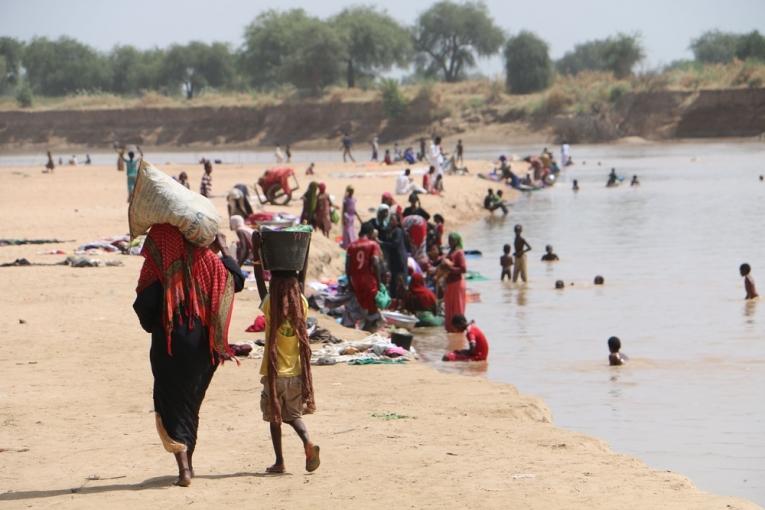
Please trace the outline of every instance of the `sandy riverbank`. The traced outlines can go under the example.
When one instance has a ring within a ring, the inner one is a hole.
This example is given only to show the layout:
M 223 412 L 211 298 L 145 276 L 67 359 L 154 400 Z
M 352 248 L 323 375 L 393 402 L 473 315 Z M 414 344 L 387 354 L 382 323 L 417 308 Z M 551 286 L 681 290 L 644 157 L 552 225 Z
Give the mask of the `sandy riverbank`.
M 745 501 L 700 492 L 683 476 L 652 470 L 638 460 L 611 452 L 601 441 L 554 427 L 545 404 L 536 399 L 519 395 L 513 387 L 473 377 L 440 374 L 423 365 L 315 368 L 319 413 L 306 419 L 315 440 L 322 445 L 323 466 L 312 476 L 303 473 L 297 440 L 289 436 L 286 443 L 289 476 L 265 477 L 262 473 L 272 456 L 266 425 L 259 418 L 257 360 L 223 366 L 216 375 L 201 414 L 200 439 L 195 462 L 199 476 L 188 490 L 172 487 L 174 461 L 161 447 L 153 423 L 147 336 L 140 328 L 131 308 L 141 258 L 103 255 L 124 262 L 124 267 L 84 269 L 57 267 L 0 268 L 0 335 L 0 494 L 3 508 L 122 508 L 257 505 L 279 508 L 467 507 L 472 508 L 759 508 Z M 22 257 L 39 262 L 58 262 L 63 256 L 38 254 L 56 247 L 69 251 L 83 242 L 127 231 L 124 176 L 111 167 L 59 168 L 54 175 L 42 175 L 37 168 L 1 168 L 5 191 L 0 207 L 0 238 L 58 238 L 75 240 L 61 245 L 0 247 L 0 262 Z M 488 184 L 473 177 L 449 177 L 446 197 L 423 197 L 424 208 L 446 215 L 447 228 L 483 217 L 481 201 Z M 355 186 L 362 211 L 376 204 L 381 192 L 393 189 L 394 176 L 354 178 L 331 176 L 338 173 L 376 172 L 372 167 L 318 165 L 317 176 L 339 200 L 347 182 Z M 225 192 L 236 182 L 255 182 L 263 166 L 217 166 L 214 175 L 215 204 L 225 214 Z M 314 276 L 335 276 L 342 267 L 342 252 L 331 241 L 318 237 L 311 251 Z M 243 291 L 236 300 L 230 340 L 255 339 L 243 330 L 254 318 L 259 301 L 254 291 Z M 340 337 L 357 338 L 362 334 L 329 324 Z M 184 167 L 197 187 L 202 168 Z M 387 420 L 372 416 L 389 411 L 408 418 Z M 177 173 L 182 167 L 159 165 L 169 173 Z M 471 163 L 474 172 L 490 164 Z

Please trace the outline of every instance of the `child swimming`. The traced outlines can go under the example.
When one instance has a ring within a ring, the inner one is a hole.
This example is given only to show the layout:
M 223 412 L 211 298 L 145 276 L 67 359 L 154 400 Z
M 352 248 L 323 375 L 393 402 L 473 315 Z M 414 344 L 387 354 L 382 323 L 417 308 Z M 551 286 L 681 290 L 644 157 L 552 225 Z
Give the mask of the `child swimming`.
M 628 357 L 624 354 L 619 352 L 621 347 L 621 343 L 618 337 L 613 336 L 608 339 L 609 357 L 609 366 L 618 366 L 624 364 L 624 362 L 628 361 Z

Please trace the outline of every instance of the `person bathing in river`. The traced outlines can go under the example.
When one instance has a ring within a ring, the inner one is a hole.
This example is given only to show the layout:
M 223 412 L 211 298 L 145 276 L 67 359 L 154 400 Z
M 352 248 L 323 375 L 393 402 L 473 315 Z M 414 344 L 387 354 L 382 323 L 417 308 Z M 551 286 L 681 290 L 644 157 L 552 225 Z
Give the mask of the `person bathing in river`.
M 446 274 L 446 286 L 444 296 L 444 303 L 445 327 L 448 332 L 459 331 L 454 328 L 452 321 L 453 317 L 460 315 L 464 316 L 466 304 L 466 287 L 464 275 L 467 271 L 461 234 L 453 232 L 448 235 L 449 252 L 442 260 L 440 269 Z
M 461 350 L 456 350 L 448 353 L 443 356 L 442 360 L 446 362 L 463 361 L 484 361 L 488 358 L 489 347 L 488 342 L 483 332 L 477 326 L 474 321 L 468 322 L 464 315 L 461 314 L 453 316 L 451 322 L 452 327 L 455 332 L 465 332 L 465 337 L 469 348 Z
M 609 357 L 609 365 L 614 366 L 618 366 L 624 364 L 629 358 L 624 354 L 619 352 L 621 347 L 621 343 L 618 337 L 613 336 L 608 339 Z
M 579 188 L 578 180 L 574 179 L 573 181 L 572 190 L 575 191 L 579 191 L 580 187 Z
M 546 253 L 541 257 L 541 261 L 546 262 L 552 262 L 559 261 L 559 257 L 553 252 L 553 248 L 552 245 L 547 245 L 545 248 Z
M 304 405 L 310 414 L 316 410 L 310 362 L 311 352 L 306 326 L 307 301 L 301 292 L 296 272 L 291 271 L 272 271 L 269 292 L 262 303 L 261 309 L 265 317 L 266 338 L 260 373 L 263 386 L 260 405 L 264 421 L 268 422 L 275 456 L 274 464 L 265 469 L 267 473 L 278 474 L 286 472 L 282 448 L 281 422 L 287 423 L 293 428 L 303 443 L 305 455 L 305 469 L 309 472 L 315 471 L 320 465 L 320 448 L 310 440 L 307 428 L 302 419 Z
M 517 282 L 519 275 L 525 284 L 527 280 L 526 253 L 532 249 L 526 240 L 522 236 L 522 226 L 519 224 L 514 227 L 515 234 L 514 245 L 515 252 L 514 255 L 514 261 L 513 282 Z
M 506 276 L 510 281 L 512 277 L 511 270 L 513 262 L 513 258 L 511 254 L 511 247 L 508 243 L 503 246 L 503 254 L 500 258 L 500 264 L 502 269 L 500 278 L 503 282 Z
M 608 176 L 608 180 L 606 186 L 609 187 L 613 187 L 618 185 L 618 179 L 619 179 L 616 173 L 615 168 L 612 168 Z
M 746 295 L 745 299 L 750 300 L 758 298 L 753 278 L 751 274 L 751 268 L 749 264 L 745 263 L 740 266 L 740 273 L 744 280 Z
M 639 180 L 637 175 L 633 175 L 632 179 L 630 183 L 630 186 L 639 186 L 640 184 Z

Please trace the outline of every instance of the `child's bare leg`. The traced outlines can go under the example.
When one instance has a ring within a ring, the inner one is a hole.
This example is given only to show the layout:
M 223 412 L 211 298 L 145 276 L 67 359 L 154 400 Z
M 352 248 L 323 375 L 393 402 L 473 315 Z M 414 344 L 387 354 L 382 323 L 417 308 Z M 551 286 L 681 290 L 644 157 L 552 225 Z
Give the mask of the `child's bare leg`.
M 294 420 L 286 423 L 293 427 L 303 443 L 306 457 L 306 470 L 310 472 L 315 471 L 319 466 L 320 461 L 319 458 L 319 447 L 311 442 L 308 433 L 306 425 L 301 418 L 297 418 Z
M 271 473 L 282 473 L 285 471 L 282 447 L 282 443 L 281 424 L 270 422 L 270 433 L 276 459 L 274 464 L 266 469 L 266 472 Z

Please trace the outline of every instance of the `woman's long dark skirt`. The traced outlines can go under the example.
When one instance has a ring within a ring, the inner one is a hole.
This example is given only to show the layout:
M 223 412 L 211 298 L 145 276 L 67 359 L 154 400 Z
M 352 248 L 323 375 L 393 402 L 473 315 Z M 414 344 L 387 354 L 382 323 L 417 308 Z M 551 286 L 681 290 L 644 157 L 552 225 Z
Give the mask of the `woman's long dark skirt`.
M 166 338 L 161 328 L 153 330 L 150 357 L 154 383 L 153 396 L 155 411 L 161 417 L 163 426 L 170 438 L 186 445 L 188 451 L 193 452 L 196 445 L 200 408 L 206 392 L 217 367 L 217 356 L 214 365 L 211 361 L 207 329 L 196 319 L 193 329 L 189 329 L 187 324 L 177 324 L 172 333 L 172 355 L 168 354 Z

